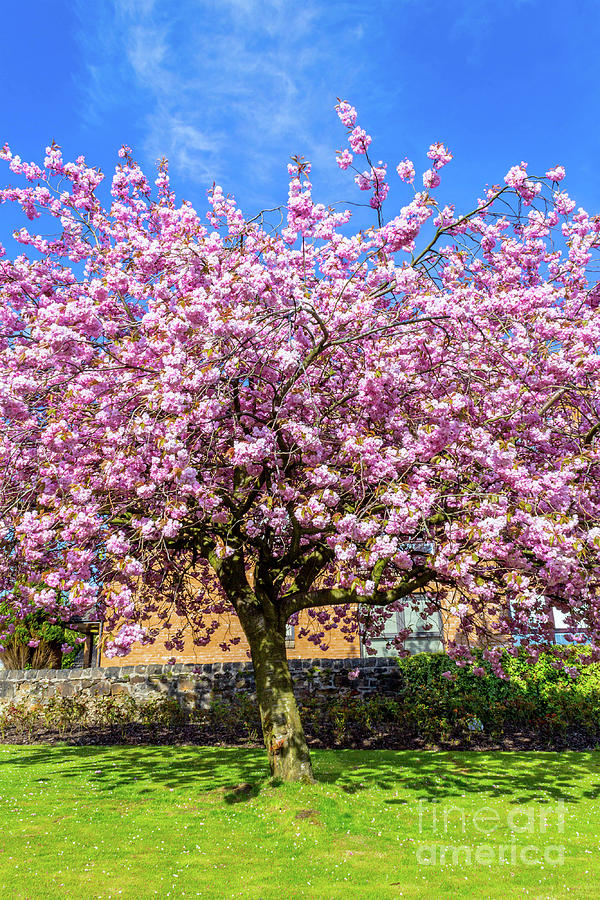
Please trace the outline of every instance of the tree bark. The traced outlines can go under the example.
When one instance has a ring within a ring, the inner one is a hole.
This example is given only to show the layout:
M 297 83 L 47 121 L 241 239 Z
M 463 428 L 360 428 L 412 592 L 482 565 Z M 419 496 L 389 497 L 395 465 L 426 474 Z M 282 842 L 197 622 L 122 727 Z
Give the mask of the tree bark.
M 253 622 L 244 624 L 250 647 L 253 664 L 264 740 L 272 776 L 285 781 L 314 782 L 310 756 L 294 693 L 285 646 L 285 625 L 282 629 L 272 626 Z

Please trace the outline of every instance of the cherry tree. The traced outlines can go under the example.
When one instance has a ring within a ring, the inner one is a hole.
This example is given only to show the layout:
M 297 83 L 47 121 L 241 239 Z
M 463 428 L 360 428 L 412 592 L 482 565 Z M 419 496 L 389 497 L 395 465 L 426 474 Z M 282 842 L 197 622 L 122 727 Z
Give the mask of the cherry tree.
M 524 645 L 533 657 L 551 641 L 553 609 L 565 614 L 574 640 L 599 646 L 598 556 L 600 548 L 599 444 L 600 294 L 592 274 L 600 225 L 562 191 L 563 167 L 534 178 L 519 164 L 463 213 L 435 200 L 442 170 L 452 156 L 443 144 L 431 145 L 421 184 L 409 159 L 396 166 L 407 204 L 388 219 L 383 212 L 389 186 L 386 165 L 370 159 L 371 137 L 357 123 L 356 110 L 341 100 L 336 110 L 347 133 L 347 146 L 336 155 L 339 168 L 352 171 L 375 217 L 372 227 L 353 232 L 350 211 L 313 201 L 309 163 L 296 157 L 289 166 L 289 195 L 278 224 L 265 213 L 247 219 L 218 185 L 211 188 L 207 218 L 173 196 L 165 160 L 152 187 L 125 146 L 112 180 L 110 206 L 103 206 L 103 174 L 81 158 L 65 163 L 56 144 L 48 148 L 43 164 L 25 163 L 5 146 L 0 154 L 19 183 L 0 191 L 0 201 L 20 205 L 30 223 L 14 233 L 20 253 L 0 256 L 1 330 L 0 383 L 0 588 L 12 607 L 1 628 L 8 637 L 16 619 L 39 609 L 56 622 L 94 611 L 106 622 L 107 655 L 125 656 L 134 644 L 166 639 L 175 652 L 182 647 L 184 625 L 206 646 L 226 616 L 237 616 L 250 647 L 270 771 L 285 779 L 311 779 L 310 759 L 292 688 L 285 647 L 285 624 L 308 609 L 310 639 L 324 647 L 334 627 L 369 644 L 390 615 L 413 605 L 415 592 L 427 592 L 426 613 L 448 608 L 460 626 L 448 649 L 460 665 L 476 666 L 475 645 L 500 675 L 503 653 Z

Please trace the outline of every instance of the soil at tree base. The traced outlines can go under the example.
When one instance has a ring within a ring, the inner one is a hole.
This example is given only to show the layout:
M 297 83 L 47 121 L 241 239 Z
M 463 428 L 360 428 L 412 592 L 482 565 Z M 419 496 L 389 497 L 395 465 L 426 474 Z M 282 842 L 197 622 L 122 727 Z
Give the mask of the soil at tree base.
M 417 735 L 407 735 L 402 728 L 389 725 L 366 730 L 352 728 L 352 734 L 340 737 L 321 729 L 318 734 L 305 729 L 309 747 L 317 749 L 380 749 L 395 750 L 426 749 L 483 751 L 502 750 L 518 751 L 529 750 L 549 751 L 572 750 L 584 751 L 598 749 L 598 737 L 577 729 L 567 729 L 563 733 L 549 735 L 523 729 L 505 730 L 501 735 L 469 734 L 455 734 L 448 737 L 428 740 Z M 134 723 L 116 725 L 80 728 L 76 727 L 67 731 L 39 727 L 26 731 L 16 728 L 6 728 L 0 739 L 1 744 L 54 744 L 65 743 L 76 746 L 93 745 L 182 745 L 263 747 L 259 732 L 249 732 L 247 728 L 223 728 L 190 723 L 167 725 L 149 725 Z

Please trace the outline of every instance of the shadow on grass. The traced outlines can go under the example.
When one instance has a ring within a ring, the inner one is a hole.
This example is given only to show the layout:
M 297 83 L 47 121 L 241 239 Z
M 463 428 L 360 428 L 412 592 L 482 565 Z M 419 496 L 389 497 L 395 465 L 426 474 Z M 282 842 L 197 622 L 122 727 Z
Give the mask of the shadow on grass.
M 535 800 L 539 802 L 561 800 L 569 802 L 600 797 L 600 752 L 498 752 L 378 751 L 372 752 L 342 750 L 335 753 L 335 768 L 325 758 L 319 774 L 320 781 L 337 785 L 350 794 L 376 785 L 383 789 L 394 789 L 400 796 L 385 800 L 389 805 L 407 802 L 401 796 L 403 790 L 433 802 L 474 793 L 490 798 L 506 798 L 510 803 L 519 804 Z
M 259 750 L 236 748 L 140 746 L 135 748 L 124 747 L 52 745 L 14 746 L 9 754 L 0 754 L 0 780 L 3 768 L 30 770 L 35 766 L 44 767 L 50 776 L 39 781 L 85 777 L 98 789 L 109 791 L 135 785 L 138 793 L 148 792 L 159 786 L 166 789 L 193 788 L 197 793 L 219 790 L 233 802 L 257 794 L 260 786 L 268 780 L 268 767 L 265 754 Z
M 561 800 L 571 802 L 600 798 L 600 753 L 596 752 L 469 752 L 337 750 L 312 752 L 316 778 L 319 783 L 334 785 L 351 794 L 375 788 L 394 791 L 394 796 L 382 799 L 386 805 L 401 804 L 416 796 L 433 802 L 474 793 L 488 798 L 503 798 L 515 804 Z M 95 746 L 75 747 L 66 745 L 7 748 L 5 744 L 0 760 L 0 780 L 3 768 L 30 770 L 35 766 L 45 767 L 36 782 L 83 777 L 92 782 L 97 790 L 110 791 L 134 786 L 137 794 L 149 793 L 161 788 L 173 790 L 183 788 L 196 794 L 220 790 L 226 803 L 240 803 L 256 797 L 265 786 L 277 787 L 278 783 L 269 778 L 266 754 L 261 750 L 241 748 L 139 746 L 135 748 Z

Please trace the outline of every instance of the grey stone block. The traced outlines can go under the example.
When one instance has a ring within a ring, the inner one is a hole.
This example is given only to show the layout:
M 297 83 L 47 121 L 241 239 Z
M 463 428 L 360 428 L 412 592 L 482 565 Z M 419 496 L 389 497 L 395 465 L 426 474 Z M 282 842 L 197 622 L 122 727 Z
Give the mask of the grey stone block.
M 352 658 L 345 659 L 339 660 L 340 667 L 344 669 L 349 669 L 360 668 L 362 661 L 362 659 Z
M 121 673 L 121 666 L 110 666 L 103 669 L 95 669 L 89 670 L 93 673 L 93 677 L 107 677 L 111 678 L 120 677 Z
M 65 682 L 61 682 L 56 685 L 57 694 L 64 698 L 69 698 L 74 696 L 76 692 L 75 687 L 73 683 L 69 681 Z

